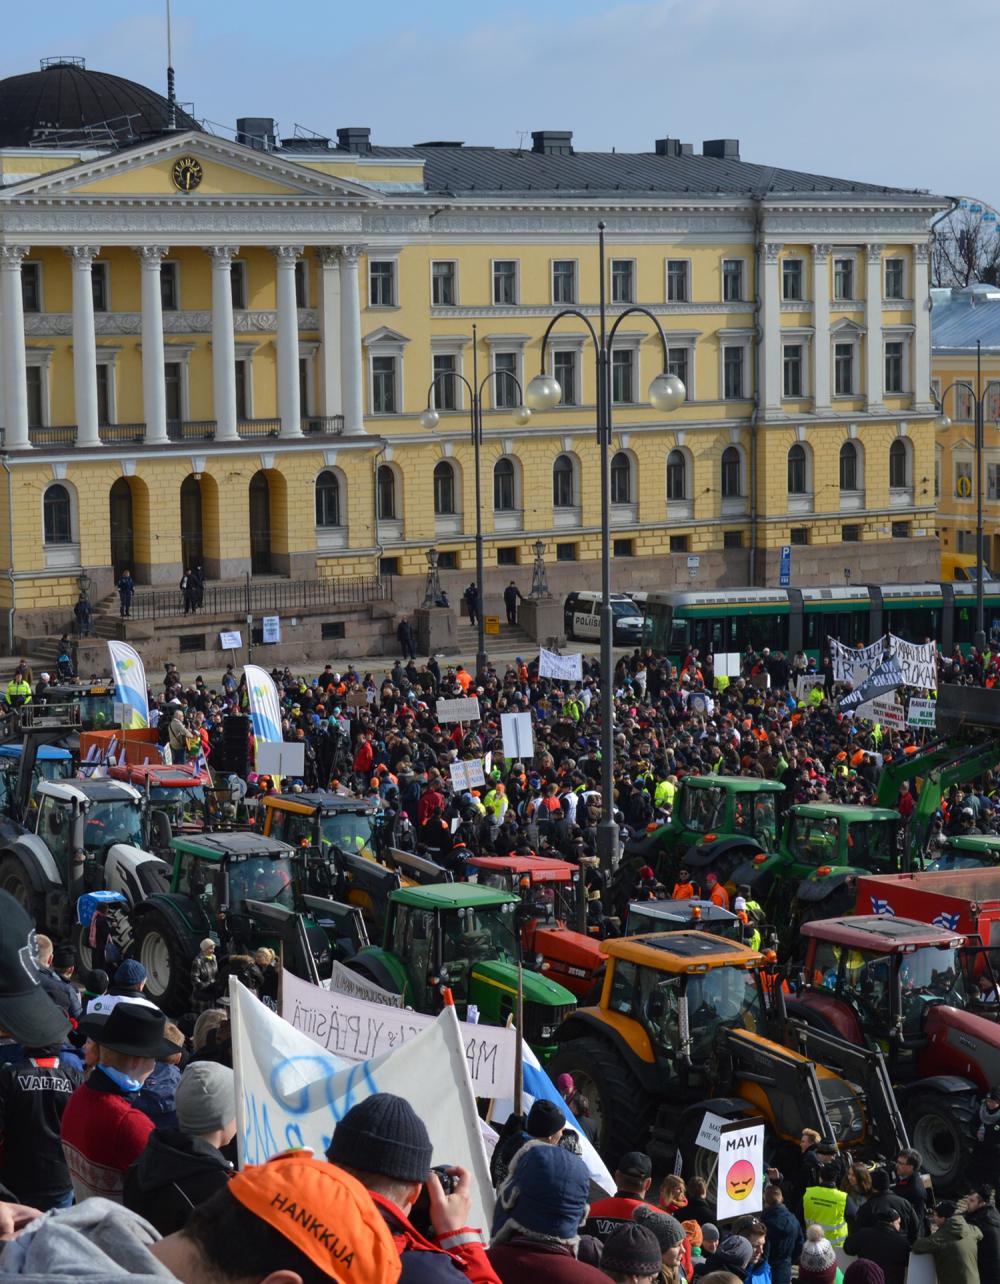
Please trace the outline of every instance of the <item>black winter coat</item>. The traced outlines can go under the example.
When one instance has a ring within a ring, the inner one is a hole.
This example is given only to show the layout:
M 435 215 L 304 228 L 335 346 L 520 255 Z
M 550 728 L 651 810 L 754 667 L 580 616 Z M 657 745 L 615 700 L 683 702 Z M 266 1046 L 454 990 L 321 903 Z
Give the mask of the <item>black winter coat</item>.
M 844 1243 L 844 1251 L 851 1256 L 871 1260 L 883 1269 L 886 1284 L 904 1284 L 910 1253 L 909 1242 L 904 1234 L 885 1224 L 877 1224 L 853 1230 Z
M 228 1183 L 235 1170 L 218 1149 L 202 1139 L 172 1130 L 161 1130 L 151 1134 L 146 1149 L 125 1174 L 123 1201 L 125 1206 L 143 1217 L 165 1236 L 183 1228 L 194 1208 Z
M 1000 1281 L 1000 1211 L 994 1206 L 985 1206 L 973 1212 L 968 1211 L 963 1215 L 967 1222 L 981 1231 L 983 1237 L 978 1246 L 978 1265 L 981 1282 L 985 1284 L 989 1281 Z

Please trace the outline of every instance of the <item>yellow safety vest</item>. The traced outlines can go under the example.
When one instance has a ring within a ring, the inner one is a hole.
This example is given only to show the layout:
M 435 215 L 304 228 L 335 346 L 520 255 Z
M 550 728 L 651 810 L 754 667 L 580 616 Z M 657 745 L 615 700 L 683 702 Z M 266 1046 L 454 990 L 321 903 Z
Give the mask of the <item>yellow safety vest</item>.
M 812 1186 L 806 1189 L 803 1198 L 803 1211 L 806 1224 L 816 1223 L 822 1227 L 825 1236 L 834 1247 L 842 1246 L 849 1232 L 845 1218 L 847 1194 L 834 1188 L 823 1186 Z

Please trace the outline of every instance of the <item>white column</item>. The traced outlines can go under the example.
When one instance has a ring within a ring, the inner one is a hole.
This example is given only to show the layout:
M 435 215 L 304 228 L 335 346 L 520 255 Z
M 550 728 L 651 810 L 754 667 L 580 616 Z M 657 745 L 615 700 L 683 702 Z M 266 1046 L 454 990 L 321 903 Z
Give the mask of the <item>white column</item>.
M 217 441 L 232 441 L 238 439 L 236 404 L 236 389 L 235 350 L 231 266 L 238 247 L 230 246 L 217 246 L 206 249 L 212 261 L 212 345 L 214 413 Z
M 160 273 L 162 259 L 166 255 L 168 246 L 144 246 L 136 250 L 141 266 L 141 333 L 145 443 L 161 444 L 167 442 L 166 401 L 162 304 Z
M 82 245 L 67 247 L 66 252 L 72 263 L 72 332 L 75 410 L 78 446 L 91 447 L 99 445 L 97 377 L 96 370 L 96 344 L 93 299 L 92 272 L 93 259 L 99 251 L 98 247 Z
M 913 408 L 929 410 L 934 407 L 931 396 L 931 333 L 930 300 L 928 280 L 929 246 L 926 242 L 913 246 L 913 284 L 912 288 L 914 333 L 913 338 Z
M 276 263 L 278 392 L 278 410 L 281 423 L 280 436 L 285 437 L 298 437 L 302 435 L 301 424 L 298 315 L 295 282 L 295 266 L 303 251 L 303 246 L 280 246 L 273 249 Z
M 3 385 L 5 402 L 5 445 L 7 449 L 29 449 L 23 300 L 21 281 L 21 264 L 29 246 L 0 246 L 0 310 L 2 314 Z
M 831 363 L 830 340 L 830 301 L 829 260 L 832 246 L 827 244 L 813 245 L 813 317 L 814 333 L 813 346 L 814 368 L 813 391 L 814 413 L 827 413 L 830 408 L 830 371 Z
M 762 385 L 760 395 L 765 417 L 781 414 L 782 374 L 781 321 L 779 279 L 779 256 L 783 245 L 775 243 L 764 243 L 759 263 L 759 269 L 762 275 L 760 286 L 761 309 L 760 320 L 763 349 L 761 367 Z
M 866 398 L 868 411 L 877 413 L 884 410 L 883 398 L 884 376 L 882 329 L 882 253 L 885 247 L 881 244 L 867 243 L 866 248 L 866 295 L 865 316 L 866 332 Z
M 341 372 L 345 434 L 364 433 L 364 415 L 360 302 L 358 263 L 364 247 L 360 245 L 345 245 L 340 248 L 341 265 L 340 274 Z
M 342 414 L 341 363 L 339 314 L 341 297 L 339 258 L 336 249 L 325 247 L 317 251 L 320 267 L 319 325 L 321 340 L 321 382 L 319 404 L 319 415 L 326 417 Z

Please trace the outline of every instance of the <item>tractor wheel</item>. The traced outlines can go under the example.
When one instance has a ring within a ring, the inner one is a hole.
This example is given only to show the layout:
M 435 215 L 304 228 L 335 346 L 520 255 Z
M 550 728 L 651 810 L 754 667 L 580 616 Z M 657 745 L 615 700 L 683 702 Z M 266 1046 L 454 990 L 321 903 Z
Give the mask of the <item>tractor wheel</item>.
M 40 899 L 34 891 L 28 873 L 20 859 L 11 853 L 0 859 L 0 889 L 10 894 L 35 922 L 40 931 L 43 925 L 40 919 Z
M 190 1004 L 190 970 L 193 959 L 183 937 L 165 916 L 157 912 L 152 912 L 142 917 L 137 924 L 135 954 L 148 973 L 145 995 L 170 1015 L 180 1015 L 188 1011 Z
M 924 1169 L 931 1177 L 936 1193 L 940 1194 L 954 1191 L 968 1172 L 971 1159 L 975 1103 L 970 1094 L 967 1105 L 965 1098 L 927 1092 L 916 1094 L 906 1102 L 904 1113 L 911 1144 L 922 1156 Z
M 553 1081 L 563 1072 L 572 1075 L 576 1087 L 589 1102 L 591 1116 L 597 1128 L 597 1150 L 613 1165 L 628 1151 L 645 1149 L 655 1111 L 655 1103 L 645 1092 L 614 1049 L 598 1038 L 583 1037 L 565 1043 L 546 1067 Z

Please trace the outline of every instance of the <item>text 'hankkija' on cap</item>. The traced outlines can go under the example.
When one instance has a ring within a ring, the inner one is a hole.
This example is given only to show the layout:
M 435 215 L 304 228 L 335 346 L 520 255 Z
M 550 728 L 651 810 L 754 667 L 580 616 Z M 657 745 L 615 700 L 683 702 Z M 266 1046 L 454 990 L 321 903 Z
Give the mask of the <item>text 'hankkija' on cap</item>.
M 56 1005 L 41 986 L 34 924 L 24 909 L 9 893 L 0 891 L 0 1028 L 26 1047 L 41 1047 L 61 1041 L 69 1031 L 69 1022 L 65 1012 Z
M 340 1284 L 396 1284 L 402 1271 L 399 1256 L 386 1222 L 361 1183 L 332 1164 L 293 1152 L 275 1157 L 266 1164 L 248 1167 L 234 1177 L 227 1189 L 252 1214 L 275 1229 L 332 1280 Z

